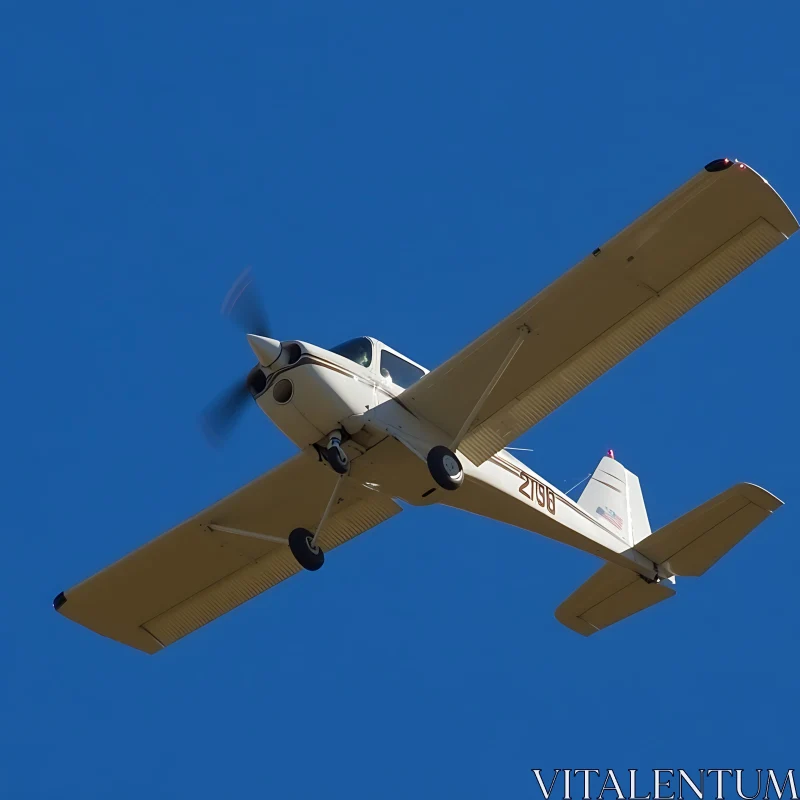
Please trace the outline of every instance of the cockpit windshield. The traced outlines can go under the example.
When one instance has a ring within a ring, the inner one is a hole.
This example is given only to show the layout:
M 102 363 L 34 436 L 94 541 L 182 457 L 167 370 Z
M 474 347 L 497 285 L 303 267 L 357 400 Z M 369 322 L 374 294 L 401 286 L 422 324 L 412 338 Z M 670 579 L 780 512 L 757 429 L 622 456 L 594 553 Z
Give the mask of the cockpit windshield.
M 362 338 L 353 339 L 330 349 L 330 352 L 340 355 L 364 367 L 369 367 L 372 361 L 372 343 L 368 338 L 360 337 Z

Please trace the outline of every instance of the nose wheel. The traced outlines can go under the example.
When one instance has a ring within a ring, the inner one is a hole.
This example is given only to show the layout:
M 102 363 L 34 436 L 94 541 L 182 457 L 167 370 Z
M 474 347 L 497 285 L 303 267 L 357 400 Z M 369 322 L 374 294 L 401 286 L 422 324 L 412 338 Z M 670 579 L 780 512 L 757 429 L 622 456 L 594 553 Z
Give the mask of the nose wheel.
M 427 457 L 427 464 L 432 477 L 441 488 L 452 491 L 458 489 L 463 483 L 464 475 L 463 468 L 456 454 L 448 448 L 442 445 L 437 445 L 430 450 Z
M 335 472 L 340 475 L 345 475 L 349 469 L 349 458 L 341 445 L 341 439 L 342 435 L 340 431 L 336 431 L 330 435 L 327 447 L 319 449 L 322 456 Z

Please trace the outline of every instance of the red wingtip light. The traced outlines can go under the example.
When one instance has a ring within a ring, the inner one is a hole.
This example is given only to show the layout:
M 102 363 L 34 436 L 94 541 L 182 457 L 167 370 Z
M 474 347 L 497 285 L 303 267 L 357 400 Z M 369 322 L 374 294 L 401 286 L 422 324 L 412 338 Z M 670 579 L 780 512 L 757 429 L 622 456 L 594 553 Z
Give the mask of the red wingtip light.
M 606 456 L 612 459 L 615 459 L 615 457 L 613 449 L 609 449 L 607 452 Z
M 746 167 L 747 165 L 743 163 L 739 163 L 738 166 L 740 170 L 746 169 Z
M 704 169 L 708 172 L 717 172 L 722 171 L 731 167 L 733 163 L 729 158 L 720 158 L 712 161 L 707 164 Z

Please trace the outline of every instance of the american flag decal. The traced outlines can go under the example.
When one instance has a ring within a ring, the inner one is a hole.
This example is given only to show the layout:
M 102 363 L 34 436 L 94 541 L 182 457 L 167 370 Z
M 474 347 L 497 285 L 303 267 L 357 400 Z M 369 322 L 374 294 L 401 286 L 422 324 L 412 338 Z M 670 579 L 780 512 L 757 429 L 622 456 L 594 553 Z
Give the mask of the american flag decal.
M 612 510 L 604 507 L 597 507 L 596 512 L 597 514 L 608 521 L 618 529 L 621 530 L 624 524 L 624 519 Z

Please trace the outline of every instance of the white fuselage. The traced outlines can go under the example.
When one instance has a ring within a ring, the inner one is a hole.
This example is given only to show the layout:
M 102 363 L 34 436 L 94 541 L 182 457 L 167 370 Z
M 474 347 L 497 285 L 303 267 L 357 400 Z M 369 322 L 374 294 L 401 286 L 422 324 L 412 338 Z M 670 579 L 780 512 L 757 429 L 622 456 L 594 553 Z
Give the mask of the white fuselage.
M 283 433 L 302 449 L 320 441 L 330 432 L 342 427 L 345 420 L 368 410 L 402 392 L 402 388 L 395 386 L 391 381 L 381 377 L 377 367 L 379 356 L 373 358 L 369 366 L 363 366 L 345 357 L 308 343 L 298 342 L 303 351 L 297 361 L 268 375 L 267 389 L 257 399 L 258 405 Z M 291 394 L 287 401 L 283 392 L 289 387 L 283 386 L 275 390 L 282 381 L 289 381 Z M 378 354 L 380 345 L 369 339 Z
M 630 559 L 639 560 L 627 541 L 604 525 L 504 449 L 478 466 L 458 452 L 465 474 L 465 482 L 457 491 L 443 491 L 432 482 L 424 458 L 429 447 L 445 441 L 427 422 L 414 418 L 397 399 L 405 388 L 395 382 L 385 364 L 398 365 L 398 358 L 422 375 L 428 371 L 378 341 L 365 338 L 373 352 L 366 366 L 334 352 L 301 341 L 295 362 L 267 371 L 267 387 L 255 398 L 260 408 L 288 438 L 303 449 L 324 442 L 330 433 L 339 428 L 351 435 L 345 445 L 352 462 L 352 475 L 363 482 L 378 486 L 381 490 L 416 506 L 440 503 L 456 507 L 538 533 L 630 567 Z M 646 573 L 653 564 L 641 559 L 640 568 Z

